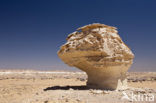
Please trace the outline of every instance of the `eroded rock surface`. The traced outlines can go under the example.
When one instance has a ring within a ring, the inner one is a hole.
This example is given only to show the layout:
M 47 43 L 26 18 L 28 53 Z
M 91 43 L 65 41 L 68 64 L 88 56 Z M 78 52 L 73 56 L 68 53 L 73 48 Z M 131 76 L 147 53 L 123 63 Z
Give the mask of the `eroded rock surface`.
M 117 28 L 109 26 L 102 24 L 91 24 L 83 27 L 79 28 L 74 32 L 68 35 L 67 39 L 67 43 L 66 43 L 62 46 L 58 52 L 58 55 L 62 60 L 63 61 L 70 66 L 76 67 L 87 73 L 88 77 L 87 85 L 94 88 L 109 89 L 123 89 L 127 87 L 126 74 L 127 71 L 131 65 L 133 61 L 134 55 L 128 47 L 121 39 L 119 35 L 118 34 Z

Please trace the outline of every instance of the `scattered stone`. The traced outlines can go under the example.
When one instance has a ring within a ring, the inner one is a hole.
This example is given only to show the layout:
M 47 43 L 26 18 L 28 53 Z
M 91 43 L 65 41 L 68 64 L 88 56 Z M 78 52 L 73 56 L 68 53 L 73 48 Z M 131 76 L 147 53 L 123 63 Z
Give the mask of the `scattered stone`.
M 78 78 L 80 77 L 76 78 L 81 81 L 86 81 L 86 79 L 84 78 Z
M 67 98 L 66 97 L 65 102 L 69 102 L 69 99 Z
M 80 99 L 76 99 L 76 101 L 80 102 L 81 100 Z
M 91 88 L 90 92 L 94 94 L 108 94 L 109 92 L 108 91 L 98 90 L 92 90 Z
M 104 92 L 101 90 L 90 90 L 91 93 L 96 94 L 102 94 Z
M 70 91 L 73 91 L 75 89 L 69 88 Z
M 48 101 L 44 101 L 44 103 L 48 103 Z
M 69 76 L 67 76 L 63 78 L 67 79 L 71 79 L 70 78 Z

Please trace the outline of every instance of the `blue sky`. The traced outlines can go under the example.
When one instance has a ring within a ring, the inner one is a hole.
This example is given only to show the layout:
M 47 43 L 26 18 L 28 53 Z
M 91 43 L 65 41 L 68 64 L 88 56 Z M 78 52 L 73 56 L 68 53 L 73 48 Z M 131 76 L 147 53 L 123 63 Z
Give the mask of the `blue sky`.
M 52 70 L 58 70 L 62 69 L 69 70 L 77 70 L 67 66 L 58 58 L 57 53 L 60 46 L 66 42 L 65 39 L 69 33 L 73 32 L 79 27 L 89 24 L 94 23 L 102 23 L 108 25 L 117 27 L 120 35 L 125 43 L 131 48 L 135 55 L 134 63 L 130 70 L 131 71 L 156 71 L 156 46 L 155 48 L 156 42 L 156 0 L 1 0 L 0 3 L 0 69 L 29 69 Z

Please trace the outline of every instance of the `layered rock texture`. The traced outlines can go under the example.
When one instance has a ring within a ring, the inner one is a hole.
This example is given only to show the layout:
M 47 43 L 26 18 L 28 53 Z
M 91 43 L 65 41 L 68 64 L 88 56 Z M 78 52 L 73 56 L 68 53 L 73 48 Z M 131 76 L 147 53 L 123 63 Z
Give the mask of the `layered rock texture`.
M 94 88 L 107 89 L 112 89 L 110 90 L 117 89 L 123 89 L 127 87 L 126 74 L 127 71 L 133 62 L 134 55 L 126 44 L 123 42 L 118 34 L 117 28 L 111 26 L 95 23 L 97 24 L 93 24 L 87 25 L 77 29 L 78 30 L 68 35 L 67 40 L 66 38 L 67 42 L 62 46 L 58 52 L 58 55 L 62 60 L 63 61 L 70 66 L 76 67 L 82 70 L 83 71 L 85 71 L 88 76 L 87 86 Z

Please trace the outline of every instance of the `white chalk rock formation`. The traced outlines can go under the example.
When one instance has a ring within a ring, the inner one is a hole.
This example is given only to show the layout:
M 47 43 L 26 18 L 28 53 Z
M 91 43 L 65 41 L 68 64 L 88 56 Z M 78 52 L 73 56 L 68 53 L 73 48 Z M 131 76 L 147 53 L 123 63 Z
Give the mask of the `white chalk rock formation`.
M 87 73 L 88 77 L 87 85 L 90 87 L 94 88 L 107 89 L 123 89 L 127 87 L 126 74 L 127 71 L 133 62 L 134 55 L 128 47 L 129 46 L 125 45 L 118 34 L 118 32 L 115 27 L 108 26 L 103 24 L 101 24 L 95 23 L 97 24 L 92 24 L 79 28 L 74 32 L 68 35 L 67 39 L 67 43 L 66 43 L 62 46 L 58 52 L 58 56 L 67 64 L 70 66 L 76 67 Z

